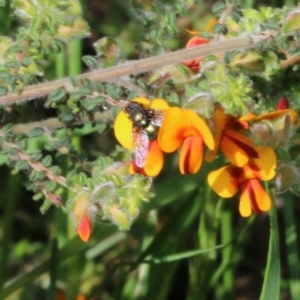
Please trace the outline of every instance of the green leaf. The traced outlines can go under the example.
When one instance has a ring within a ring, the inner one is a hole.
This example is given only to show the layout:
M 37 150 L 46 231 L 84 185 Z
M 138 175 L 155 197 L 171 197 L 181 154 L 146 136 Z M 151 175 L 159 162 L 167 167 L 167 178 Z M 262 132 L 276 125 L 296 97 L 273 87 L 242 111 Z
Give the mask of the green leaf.
M 260 297 L 260 300 L 272 299 L 278 300 L 280 296 L 280 266 L 279 237 L 277 217 L 276 207 L 274 201 L 274 197 L 273 198 L 272 205 L 271 209 L 269 213 L 270 219 L 270 227 L 269 246 L 267 262 L 262 290 Z M 275 196 L 273 191 L 271 196 Z
M 24 170 L 28 168 L 28 163 L 25 161 L 20 160 L 18 161 L 17 162 L 15 166 L 15 169 L 19 171 L 22 170 Z
M 50 207 L 51 207 L 52 203 L 49 199 L 46 199 L 43 204 L 40 208 L 40 212 L 43 214 L 47 212 Z
M 285 230 L 285 240 L 287 252 L 287 257 L 289 272 L 289 280 L 290 292 L 292 297 L 291 299 L 295 300 L 299 299 L 300 291 L 300 287 L 299 283 L 300 279 L 299 264 L 300 263 L 298 254 L 297 239 L 297 233 L 293 205 L 293 200 L 290 193 L 286 193 L 284 198 L 283 206 L 283 210 Z
M 70 111 L 66 111 L 62 112 L 59 116 L 59 120 L 65 123 L 68 123 L 73 121 L 75 117 L 74 116 L 72 112 Z
M 42 128 L 38 127 L 37 127 L 33 129 L 28 133 L 27 134 L 28 137 L 37 137 L 43 135 L 44 132 Z
M 2 96 L 6 94 L 7 93 L 7 89 L 5 87 L 1 86 L 0 87 L 0 96 Z
M 279 159 L 283 161 L 284 162 L 289 162 L 291 160 L 290 153 L 287 149 L 279 147 L 275 149 L 276 153 L 279 157 Z
M 188 258 L 213 251 L 224 248 L 224 245 L 217 245 L 217 246 L 210 248 L 197 250 L 187 251 L 182 253 L 178 253 L 170 255 L 159 257 L 155 257 L 151 259 L 145 260 L 142 262 L 150 263 L 161 264 L 159 263 L 171 262 Z
M 95 69 L 99 67 L 98 59 L 92 56 L 87 56 L 87 55 L 82 57 L 83 62 L 90 68 L 93 69 Z
M 219 1 L 215 3 L 212 8 L 212 13 L 215 14 L 221 14 L 226 7 L 225 3 L 220 1 Z
M 58 102 L 63 99 L 66 95 L 66 91 L 62 88 L 59 88 L 53 92 L 49 95 L 47 100 L 50 102 Z

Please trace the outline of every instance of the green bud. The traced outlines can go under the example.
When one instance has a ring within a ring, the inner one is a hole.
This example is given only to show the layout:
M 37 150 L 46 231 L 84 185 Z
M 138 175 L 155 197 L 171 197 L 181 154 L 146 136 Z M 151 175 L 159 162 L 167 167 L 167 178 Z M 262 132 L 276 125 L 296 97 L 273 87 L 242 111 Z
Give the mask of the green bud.
M 277 193 L 282 193 L 286 191 L 293 183 L 297 177 L 297 173 L 295 168 L 293 165 L 289 164 L 281 164 L 278 169 L 277 172 L 277 174 L 275 178 L 275 184 Z
M 286 21 L 283 26 L 283 31 L 284 33 L 288 33 L 292 31 L 295 31 L 300 29 L 300 14 L 299 12 L 295 12 L 293 13 L 292 13 L 288 16 Z
M 245 52 L 247 53 L 242 53 L 235 55 L 230 63 L 230 66 L 233 67 L 242 69 L 246 71 L 255 72 L 263 72 L 265 69 L 265 64 L 263 59 L 261 56 L 254 52 Z
M 118 206 L 115 205 L 111 207 L 108 207 L 108 212 L 110 216 L 112 222 L 116 224 L 120 229 L 124 230 L 128 230 L 130 226 L 130 221 L 129 221 L 127 216 L 126 215 Z

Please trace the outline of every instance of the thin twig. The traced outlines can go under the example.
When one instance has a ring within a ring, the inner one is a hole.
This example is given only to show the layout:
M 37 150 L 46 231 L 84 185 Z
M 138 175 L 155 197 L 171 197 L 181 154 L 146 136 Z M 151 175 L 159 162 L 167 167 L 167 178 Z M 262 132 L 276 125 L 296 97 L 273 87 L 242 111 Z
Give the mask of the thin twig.
M 136 74 L 152 70 L 172 64 L 178 63 L 198 57 L 233 50 L 249 48 L 254 47 L 258 43 L 263 41 L 274 35 L 274 31 L 267 31 L 260 34 L 225 40 L 217 43 L 212 43 L 193 48 L 181 50 L 174 52 L 136 61 L 131 61 L 114 67 L 95 71 L 77 76 L 78 80 L 82 81 L 85 77 L 93 81 L 112 81 L 125 75 Z M 0 106 L 21 103 L 46 96 L 60 87 L 69 90 L 71 85 L 70 77 L 61 79 L 36 85 L 26 87 L 24 90 L 17 94 L 12 93 L 8 93 L 4 96 L 0 97 Z
M 100 112 L 95 112 L 91 118 L 87 117 L 69 124 L 60 121 L 59 119 L 55 118 L 50 118 L 46 120 L 42 121 L 34 122 L 23 124 L 18 124 L 13 126 L 11 130 L 15 134 L 25 134 L 29 132 L 33 129 L 38 127 L 40 128 L 44 128 L 53 129 L 62 128 L 67 126 L 73 126 L 90 123 L 95 122 L 99 123 L 104 122 L 110 121 L 114 118 L 112 118 L 112 114 L 110 110 L 106 110 L 108 111 Z

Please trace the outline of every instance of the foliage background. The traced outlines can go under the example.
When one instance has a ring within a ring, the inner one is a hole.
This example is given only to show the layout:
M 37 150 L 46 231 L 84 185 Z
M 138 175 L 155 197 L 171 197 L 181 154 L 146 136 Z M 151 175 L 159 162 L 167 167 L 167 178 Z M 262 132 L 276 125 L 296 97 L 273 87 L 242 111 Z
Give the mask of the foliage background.
M 203 192 L 206 184 L 205 169 L 196 175 L 180 176 L 174 155 L 167 156 L 166 170 L 154 181 L 156 196 L 142 206 L 141 212 L 128 232 L 120 231 L 113 225 L 100 223 L 95 226 L 91 241 L 84 245 L 77 237 L 69 217 L 58 208 L 51 206 L 44 215 L 40 213 L 41 202 L 32 201 L 33 194 L 24 188 L 22 174 L 15 174 L 2 162 L 0 176 L 2 187 L 0 194 L 0 230 L 1 238 L 0 285 L 4 287 L 0 293 L 0 298 L 17 299 L 74 299 L 81 294 L 90 299 L 258 299 L 261 291 L 268 252 L 269 228 L 268 215 L 262 214 L 246 220 L 238 216 L 236 199 L 230 201 L 205 203 L 205 199 L 211 197 Z M 129 5 L 132 1 L 116 0 L 82 0 L 83 14 L 90 27 L 91 36 L 80 41 L 69 41 L 63 49 L 64 53 L 51 55 L 45 69 L 45 78 L 49 80 L 88 71 L 81 60 L 81 55 L 96 55 L 92 44 L 103 36 L 113 37 L 120 46 L 122 59 L 139 59 L 139 53 L 133 49 L 139 34 L 139 21 Z M 281 273 L 281 299 L 291 299 L 287 258 L 292 255 L 298 268 L 297 251 L 299 224 L 298 219 L 289 228 L 283 217 L 283 200 L 292 201 L 293 211 L 288 219 L 299 213 L 298 199 L 286 194 L 277 198 L 280 241 Z M 86 127 L 70 133 L 74 149 L 85 152 L 91 160 L 101 155 L 110 153 L 117 145 L 111 129 L 107 127 L 95 130 Z M 179 35 L 167 41 L 171 50 L 183 48 L 189 37 L 185 29 L 204 30 L 212 16 L 210 11 L 215 1 L 197 1 L 198 5 L 177 19 Z M 26 122 L 54 117 L 55 112 L 44 108 L 41 99 L 13 109 Z M 11 16 L 8 5 L 0 9 L 0 35 L 14 35 L 19 23 Z M 243 8 L 263 6 L 278 7 L 296 5 L 296 1 L 248 1 L 242 3 Z M 29 141 L 31 149 L 39 149 L 42 143 L 37 137 Z M 141 264 L 141 261 L 154 257 L 173 261 L 167 262 L 157 261 Z M 189 251 L 213 248 L 213 250 L 197 256 Z M 203 222 L 204 206 L 206 211 L 206 217 L 216 218 L 217 222 Z M 286 237 L 294 239 L 293 249 L 287 248 Z M 215 249 L 216 241 L 218 245 L 230 242 L 229 246 L 221 250 Z M 217 205 L 222 205 L 222 216 L 215 216 Z M 293 282 L 300 285 L 299 276 L 296 271 Z M 62 169 L 66 168 L 66 161 L 58 162 Z M 137 1 L 137 5 L 154 1 Z M 182 1 L 168 1 L 174 5 Z M 15 282 L 9 280 L 18 278 Z M 176 7 L 172 13 L 176 14 Z

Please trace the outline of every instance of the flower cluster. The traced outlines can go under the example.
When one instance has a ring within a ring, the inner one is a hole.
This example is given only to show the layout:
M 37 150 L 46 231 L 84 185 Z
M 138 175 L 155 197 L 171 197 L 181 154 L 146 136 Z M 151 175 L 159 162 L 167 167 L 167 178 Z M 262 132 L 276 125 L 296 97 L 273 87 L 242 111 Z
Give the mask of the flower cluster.
M 223 107 L 216 106 L 211 121 L 206 121 L 193 110 L 176 107 L 171 107 L 162 99 L 149 100 L 144 98 L 136 98 L 131 101 L 137 103 L 145 110 L 149 121 L 143 126 L 136 128 L 134 116 L 130 115 L 125 109 L 120 112 L 116 119 L 114 128 L 117 139 L 126 149 L 133 149 L 139 146 L 135 140 L 137 135 L 135 131 L 145 132 L 150 140 L 147 144 L 145 164 L 138 167 L 134 157 L 130 167 L 130 173 L 138 173 L 148 176 L 156 176 L 163 168 L 163 152 L 170 153 L 179 150 L 179 169 L 181 174 L 195 174 L 200 170 L 204 156 L 207 162 L 213 162 L 220 151 L 228 161 L 226 165 L 209 173 L 207 177 L 209 186 L 222 198 L 228 198 L 234 196 L 240 189 L 239 212 L 244 217 L 249 217 L 253 211 L 257 213 L 270 210 L 271 200 L 260 181 L 269 181 L 276 175 L 277 161 L 274 149 L 277 145 L 270 144 L 269 136 L 264 139 L 266 124 L 273 134 L 278 135 L 282 129 L 280 124 L 286 124 L 287 118 L 294 126 L 297 122 L 297 116 L 296 112 L 288 108 L 288 102 L 281 99 L 276 111 L 259 116 L 249 112 L 247 116 L 234 116 L 225 112 Z M 164 111 L 164 121 L 160 124 L 156 124 L 155 134 L 151 136 L 147 133 L 147 126 L 150 126 L 156 110 Z M 285 130 L 285 136 L 289 135 Z

